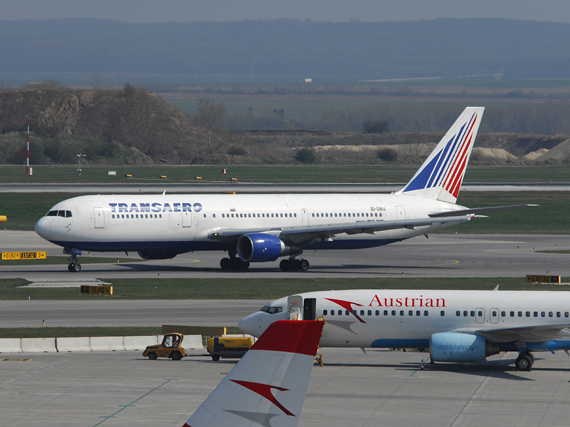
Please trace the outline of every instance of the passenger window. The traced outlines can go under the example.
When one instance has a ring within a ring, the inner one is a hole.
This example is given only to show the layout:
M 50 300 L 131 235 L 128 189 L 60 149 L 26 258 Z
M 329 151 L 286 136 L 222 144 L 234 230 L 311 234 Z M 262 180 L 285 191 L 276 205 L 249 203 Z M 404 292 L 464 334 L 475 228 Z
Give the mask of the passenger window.
M 326 310 L 323 310 L 323 315 L 327 315 L 328 311 L 329 310 L 324 309 Z
M 456 315 L 458 318 L 461 314 L 461 312 L 460 311 L 456 311 Z
M 393 315 L 391 316 L 396 316 L 396 311 L 394 310 L 392 310 L 391 314 Z
M 372 310 L 368 310 L 368 315 L 371 316 L 372 314 Z
M 468 311 L 464 311 L 463 314 L 464 317 L 468 317 Z
M 203 214 L 203 217 L 206 218 L 208 216 L 205 214 Z
M 378 310 L 376 310 L 375 313 L 376 316 L 379 316 L 380 315 L 380 311 Z
M 549 317 L 553 317 L 553 312 L 549 312 Z
M 561 313 L 559 312 L 558 311 L 556 317 L 560 318 L 561 317 Z
M 405 311 L 403 310 L 400 311 L 400 316 L 404 316 L 405 315 Z
M 364 310 L 360 310 L 360 314 L 361 316 L 364 315 L 365 311 L 364 313 Z
M 348 316 L 350 314 L 349 310 L 345 310 L 345 314 Z M 355 310 L 353 310 L 352 314 L 356 315 L 357 313 L 357 311 Z M 363 312 L 360 314 L 364 314 Z
M 471 317 L 475 317 L 475 311 L 470 311 L 470 315 Z
M 342 315 L 342 310 L 338 310 L 338 315 Z
M 515 312 L 513 311 L 510 312 L 510 317 L 515 317 Z
M 531 315 L 530 311 L 527 311 L 526 313 L 526 317 L 531 317 Z
M 506 316 L 506 312 L 504 311 L 501 312 L 501 317 L 505 317 Z
M 523 312 L 521 311 L 518 312 L 518 317 L 523 317 Z
M 248 214 L 248 217 L 251 217 L 251 214 Z
M 445 315 L 445 311 L 442 310 L 440 313 L 440 314 L 443 318 Z
M 414 313 L 411 309 L 409 312 L 409 316 L 413 316 Z
M 425 317 L 429 316 L 429 311 L 427 310 L 424 311 L 424 315 Z
M 331 310 L 331 315 L 333 315 L 334 317 L 335 311 L 333 310 Z
M 384 310 L 384 314 L 383 312 L 384 316 L 388 316 L 388 310 Z
M 565 312 L 565 316 L 564 317 L 568 318 L 569 316 L 569 312 Z
M 416 316 L 419 316 L 417 317 L 421 316 L 421 313 L 418 309 L 416 312 Z
M 113 214 L 112 216 L 113 220 L 115 218 L 115 214 Z
M 538 312 L 535 311 L 534 313 L 534 317 L 538 317 Z

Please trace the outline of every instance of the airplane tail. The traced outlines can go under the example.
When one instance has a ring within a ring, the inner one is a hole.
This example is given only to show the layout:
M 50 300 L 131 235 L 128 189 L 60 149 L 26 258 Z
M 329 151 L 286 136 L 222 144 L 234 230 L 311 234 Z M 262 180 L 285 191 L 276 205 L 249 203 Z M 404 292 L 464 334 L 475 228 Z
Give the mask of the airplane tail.
M 311 371 L 314 362 L 324 323 L 320 321 L 294 321 L 284 320 L 274 322 L 223 380 L 185 424 L 184 427 L 228 426 L 241 427 L 256 425 L 271 427 L 297 427 L 305 396 Z
M 405 187 L 396 193 L 418 196 L 452 203 L 456 202 L 472 149 L 484 111 L 484 107 L 467 107 L 439 143 Z

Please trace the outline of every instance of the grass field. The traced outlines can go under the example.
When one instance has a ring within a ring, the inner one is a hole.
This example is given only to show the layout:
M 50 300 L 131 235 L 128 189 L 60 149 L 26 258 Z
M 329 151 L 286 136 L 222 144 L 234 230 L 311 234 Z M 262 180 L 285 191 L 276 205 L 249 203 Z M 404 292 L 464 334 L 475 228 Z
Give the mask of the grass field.
M 65 183 L 80 184 L 97 183 L 106 184 L 171 183 L 201 183 L 194 178 L 199 175 L 204 182 L 229 182 L 231 177 L 235 177 L 240 182 L 269 183 L 406 183 L 413 175 L 419 166 L 385 165 L 379 166 L 342 166 L 306 165 L 228 166 L 228 175 L 224 176 L 222 172 L 223 166 L 82 166 L 82 177 L 77 177 L 77 166 L 33 166 L 33 176 L 25 176 L 25 166 L 0 166 L 0 183 L 36 184 L 41 183 Z M 485 167 L 469 166 L 463 183 L 557 183 L 570 181 L 570 168 L 564 167 Z M 107 171 L 115 171 L 117 176 L 109 176 Z M 133 175 L 131 179 L 124 178 L 126 174 Z M 166 180 L 159 178 L 163 175 L 167 176 Z
M 530 203 L 540 205 L 540 207 L 495 212 L 488 214 L 489 218 L 475 219 L 458 227 L 459 232 L 481 234 L 493 233 L 504 234 L 568 234 L 570 230 L 568 223 L 568 212 L 570 212 L 570 197 L 567 192 L 462 192 L 458 200 L 459 204 L 470 207 L 514 205 Z M 13 230 L 33 230 L 35 222 L 41 217 L 54 205 L 58 202 L 79 195 L 66 193 L 39 193 L 35 194 L 5 193 L 1 195 L 0 214 L 8 216 L 8 222 L 0 224 L 2 228 Z M 449 229 L 443 232 L 452 233 L 456 229 Z
M 491 290 L 499 284 L 502 290 L 537 290 L 570 291 L 567 286 L 527 284 L 524 277 L 505 278 L 351 278 L 333 279 L 329 278 L 300 280 L 296 279 L 241 279 L 237 278 L 229 279 L 104 279 L 113 286 L 113 295 L 103 295 L 81 294 L 79 288 L 21 288 L 29 282 L 22 279 L 0 279 L 0 294 L 4 300 L 27 300 L 30 293 L 32 300 L 105 300 L 127 299 L 132 300 L 174 299 L 178 300 L 185 299 L 251 299 L 272 300 L 285 296 L 302 292 L 348 289 L 469 289 Z

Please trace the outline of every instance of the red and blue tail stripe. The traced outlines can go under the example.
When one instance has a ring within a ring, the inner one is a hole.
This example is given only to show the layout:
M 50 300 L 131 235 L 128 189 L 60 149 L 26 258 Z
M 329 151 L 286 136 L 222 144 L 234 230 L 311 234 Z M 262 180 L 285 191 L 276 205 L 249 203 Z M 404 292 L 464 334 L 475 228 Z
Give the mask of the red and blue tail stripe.
M 411 180 L 399 193 L 413 193 L 417 195 L 453 202 L 457 199 L 473 144 L 476 136 L 483 111 L 482 107 L 468 107 L 450 129 Z

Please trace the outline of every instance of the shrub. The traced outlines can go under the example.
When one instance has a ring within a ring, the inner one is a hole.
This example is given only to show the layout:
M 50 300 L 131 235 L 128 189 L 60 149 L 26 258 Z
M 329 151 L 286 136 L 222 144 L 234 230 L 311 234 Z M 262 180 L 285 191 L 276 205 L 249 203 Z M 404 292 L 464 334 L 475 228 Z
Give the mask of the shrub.
M 391 148 L 381 148 L 377 153 L 377 158 L 389 162 L 395 161 L 396 160 L 398 156 L 398 152 L 395 150 Z
M 302 148 L 297 151 L 297 152 L 294 158 L 298 161 L 305 164 L 310 163 L 315 163 L 317 160 L 317 158 L 314 150 L 309 148 Z

